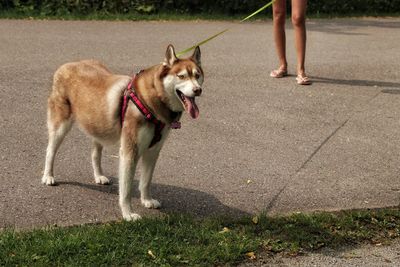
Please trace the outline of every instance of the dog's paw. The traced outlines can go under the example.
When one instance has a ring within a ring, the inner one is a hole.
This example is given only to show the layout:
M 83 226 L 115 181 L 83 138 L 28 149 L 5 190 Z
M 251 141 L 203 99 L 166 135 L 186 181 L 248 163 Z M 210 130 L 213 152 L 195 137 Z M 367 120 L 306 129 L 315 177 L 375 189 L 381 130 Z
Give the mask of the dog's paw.
M 127 214 L 123 214 L 123 216 L 124 220 L 129 221 L 135 221 L 141 219 L 141 216 L 139 214 L 133 213 L 129 213 Z
M 157 200 L 153 199 L 145 200 L 142 199 L 141 201 L 144 207 L 151 209 L 157 209 L 161 207 L 161 203 Z
M 95 180 L 96 184 L 107 185 L 111 184 L 110 180 L 105 176 L 99 176 L 95 177 Z
M 48 185 L 51 186 L 56 185 L 56 184 L 55 180 L 53 176 L 45 175 L 42 178 L 42 184 Z

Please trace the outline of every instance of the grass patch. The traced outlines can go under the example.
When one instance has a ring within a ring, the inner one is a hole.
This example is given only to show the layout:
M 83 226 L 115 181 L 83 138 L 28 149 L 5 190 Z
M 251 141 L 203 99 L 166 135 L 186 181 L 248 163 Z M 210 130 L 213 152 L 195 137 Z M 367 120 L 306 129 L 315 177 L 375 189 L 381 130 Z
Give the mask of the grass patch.
M 249 257 L 249 252 L 267 251 L 273 253 L 284 252 L 292 255 L 308 251 L 315 251 L 323 247 L 334 248 L 366 242 L 376 242 L 383 243 L 400 236 L 400 208 L 367 211 L 347 211 L 336 213 L 295 214 L 290 216 L 278 217 L 260 216 L 237 219 L 217 218 L 197 219 L 184 215 L 169 215 L 163 218 L 147 218 L 133 223 L 121 222 L 60 228 L 53 228 L 29 231 L 6 230 L 0 233 L 0 263 L 6 265 L 41 266 L 45 265 L 56 266 L 91 266 L 110 265 L 114 266 L 131 265 L 159 266 L 204 265 L 204 266 L 239 263 Z

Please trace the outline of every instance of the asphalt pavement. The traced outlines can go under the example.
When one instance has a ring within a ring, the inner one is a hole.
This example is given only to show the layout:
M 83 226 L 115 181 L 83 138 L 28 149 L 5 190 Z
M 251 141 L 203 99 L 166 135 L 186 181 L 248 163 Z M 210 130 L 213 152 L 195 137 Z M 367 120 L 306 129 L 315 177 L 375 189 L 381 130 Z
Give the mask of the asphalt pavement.
M 164 204 L 162 210 L 147 210 L 140 206 L 137 189 L 132 201 L 134 209 L 141 215 L 156 216 L 168 213 L 188 213 L 200 217 L 218 215 L 238 216 L 262 212 L 277 214 L 305 211 L 392 207 L 400 205 L 400 19 L 356 19 L 308 20 L 307 72 L 314 82 L 311 86 L 297 86 L 294 75 L 296 58 L 293 39 L 293 31 L 288 20 L 287 43 L 290 76 L 282 79 L 271 79 L 268 73 L 278 65 L 273 41 L 271 20 L 247 23 L 206 21 L 180 22 L 36 21 L 32 20 L 0 20 L 0 227 L 35 228 L 50 225 L 69 225 L 121 219 L 118 203 L 118 148 L 105 148 L 102 167 L 114 183 L 109 187 L 94 184 L 90 159 L 90 140 L 75 127 L 67 137 L 60 149 L 55 164 L 55 176 L 60 185 L 52 188 L 41 184 L 47 142 L 46 103 L 54 71 L 65 62 L 91 58 L 101 60 L 114 72 L 128 75 L 162 61 L 167 45 L 171 43 L 179 51 L 227 27 L 233 27 L 230 31 L 202 47 L 202 62 L 206 76 L 202 96 L 197 102 L 200 109 L 200 118 L 195 121 L 184 115 L 181 129 L 173 131 L 163 149 L 154 176 L 153 195 Z

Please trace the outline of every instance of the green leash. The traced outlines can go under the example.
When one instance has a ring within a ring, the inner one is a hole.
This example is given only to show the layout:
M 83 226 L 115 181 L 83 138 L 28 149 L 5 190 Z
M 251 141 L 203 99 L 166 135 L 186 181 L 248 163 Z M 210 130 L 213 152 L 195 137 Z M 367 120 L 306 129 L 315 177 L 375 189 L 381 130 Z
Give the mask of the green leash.
M 194 49 L 198 46 L 200 46 L 208 42 L 222 34 L 230 30 L 232 28 L 228 28 L 202 41 L 197 43 L 191 47 L 184 50 L 178 53 L 177 54 L 178 57 Z M 241 23 L 251 18 L 264 10 L 273 4 L 275 0 L 272 0 L 272 1 L 262 7 L 253 13 L 241 20 L 240 23 Z

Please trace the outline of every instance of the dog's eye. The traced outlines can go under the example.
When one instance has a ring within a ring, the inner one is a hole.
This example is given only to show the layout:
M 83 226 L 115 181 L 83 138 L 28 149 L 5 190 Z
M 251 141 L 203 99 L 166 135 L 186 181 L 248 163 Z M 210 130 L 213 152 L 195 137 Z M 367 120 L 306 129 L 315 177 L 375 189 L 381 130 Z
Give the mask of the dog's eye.
M 197 80 L 201 77 L 200 76 L 197 72 L 195 75 L 195 79 Z
M 176 76 L 180 79 L 185 79 L 185 75 L 178 75 Z

